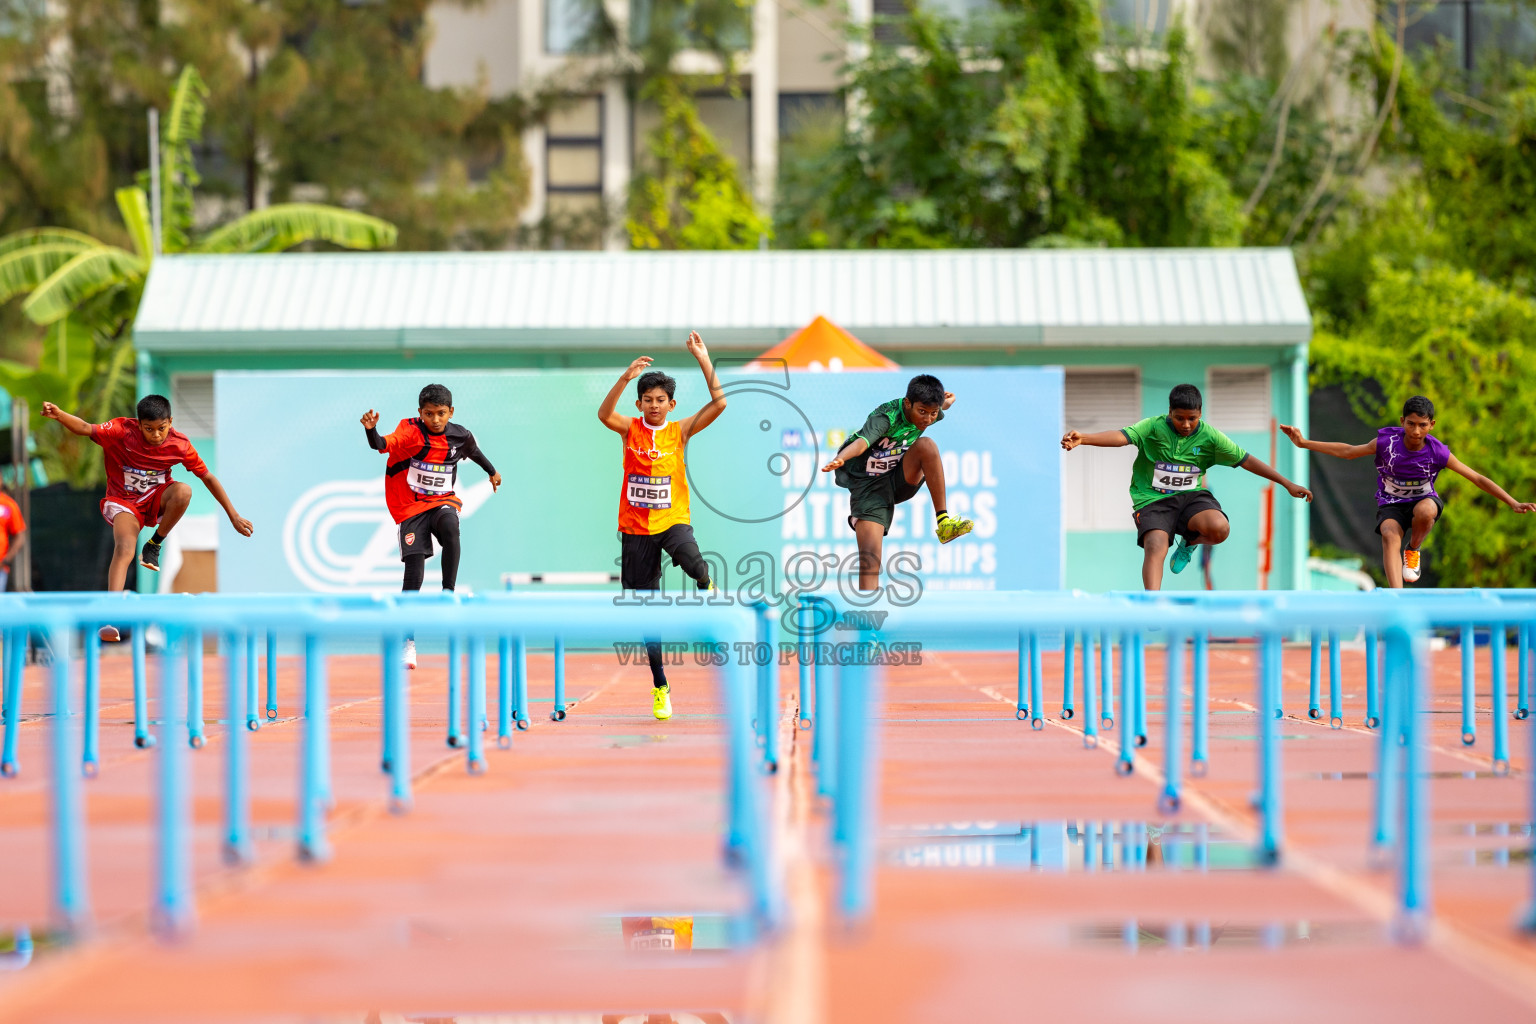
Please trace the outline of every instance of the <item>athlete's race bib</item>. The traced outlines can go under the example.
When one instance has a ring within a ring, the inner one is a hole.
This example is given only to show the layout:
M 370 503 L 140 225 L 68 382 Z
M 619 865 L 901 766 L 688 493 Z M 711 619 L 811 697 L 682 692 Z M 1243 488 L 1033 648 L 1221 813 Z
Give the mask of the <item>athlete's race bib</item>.
M 1399 498 L 1416 498 L 1429 496 L 1432 490 L 1432 485 L 1430 480 L 1426 478 L 1414 479 L 1401 479 L 1383 475 L 1382 482 L 1384 491 L 1391 496 Z
M 453 465 L 428 463 L 413 459 L 407 471 L 407 485 L 413 493 L 427 497 L 437 496 L 450 493 L 454 490 L 455 478 L 455 469 Z
M 633 507 L 656 509 L 668 509 L 672 507 L 672 476 L 649 476 L 629 474 L 626 481 L 625 498 L 629 505 Z
M 1201 469 L 1194 465 L 1157 462 L 1154 466 L 1151 483 L 1154 490 L 1169 494 L 1191 491 L 1200 488 Z
M 865 469 L 867 476 L 880 476 L 896 468 L 900 463 L 906 449 L 882 449 L 871 450 L 866 460 Z
M 131 494 L 147 494 L 159 487 L 169 482 L 169 472 L 165 470 L 146 470 L 123 466 L 123 481 L 125 489 Z

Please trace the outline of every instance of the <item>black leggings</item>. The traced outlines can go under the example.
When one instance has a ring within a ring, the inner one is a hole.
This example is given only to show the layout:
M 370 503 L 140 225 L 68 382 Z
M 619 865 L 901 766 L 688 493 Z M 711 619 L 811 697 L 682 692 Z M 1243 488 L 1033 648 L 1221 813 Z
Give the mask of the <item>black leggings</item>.
M 461 551 L 457 515 L 445 515 L 432 518 L 431 532 L 441 549 L 442 587 L 445 591 L 455 590 Z M 402 590 L 408 592 L 421 590 L 424 579 L 424 566 L 427 554 L 409 554 L 404 557 L 404 577 Z

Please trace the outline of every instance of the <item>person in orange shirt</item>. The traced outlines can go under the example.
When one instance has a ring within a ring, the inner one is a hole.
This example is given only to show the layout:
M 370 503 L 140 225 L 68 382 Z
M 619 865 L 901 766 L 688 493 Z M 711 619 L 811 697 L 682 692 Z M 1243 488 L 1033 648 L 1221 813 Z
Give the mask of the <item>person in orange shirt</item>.
M 27 527 L 18 504 L 6 493 L 0 490 L 0 593 L 7 590 L 11 570 L 16 555 L 26 541 L 24 533 Z
M 661 556 L 665 551 L 703 591 L 712 588 L 708 563 L 702 556 L 692 530 L 684 456 L 687 440 L 713 422 L 727 406 L 724 393 L 699 333 L 691 332 L 685 346 L 697 361 L 710 391 L 710 401 L 694 415 L 669 423 L 668 416 L 676 407 L 676 379 L 660 371 L 648 369 L 654 359 L 643 355 L 632 362 L 605 397 L 597 413 L 602 424 L 624 437 L 623 470 L 619 503 L 618 527 L 621 544 L 621 586 L 626 590 L 658 590 L 662 573 Z M 647 639 L 646 645 L 653 683 L 653 714 L 658 721 L 671 718 L 672 708 L 659 642 Z M 628 383 L 637 379 L 636 417 L 616 413 L 617 401 Z

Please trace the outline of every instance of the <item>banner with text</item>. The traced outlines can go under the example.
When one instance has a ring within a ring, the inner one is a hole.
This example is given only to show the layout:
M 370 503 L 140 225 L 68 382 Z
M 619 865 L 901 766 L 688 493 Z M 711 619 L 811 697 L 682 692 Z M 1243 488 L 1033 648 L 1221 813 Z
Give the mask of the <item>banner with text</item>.
M 217 373 L 217 473 L 256 533 L 246 540 L 221 521 L 218 586 L 225 592 L 396 590 L 401 582 L 397 532 L 383 502 L 385 457 L 369 448 L 358 418 L 371 407 L 379 412 L 381 434 L 415 414 L 417 391 L 428 382 L 446 384 L 454 394 L 454 420 L 471 430 L 504 481 L 495 495 L 482 470 L 467 461 L 459 464 L 463 549 L 460 588 L 500 589 L 504 573 L 617 573 L 622 441 L 599 422 L 595 412 L 620 371 Z M 1055 589 L 1062 583 L 1061 477 L 1062 373 L 1058 368 L 904 368 L 899 371 L 820 373 L 721 366 L 729 407 L 685 450 L 694 530 L 726 590 L 746 576 L 790 572 L 806 590 L 811 576 L 835 587 L 838 567 L 851 568 L 856 543 L 847 519 L 849 493 L 819 469 L 877 405 L 902 395 L 911 375 L 932 371 L 957 398 L 946 418 L 926 431 L 942 452 L 950 512 L 975 519 L 975 531 L 946 545 L 938 545 L 928 490 L 899 506 L 882 551 L 885 564 L 904 551 L 896 567 L 931 589 Z M 676 418 L 695 413 L 709 397 L 701 374 L 693 366 L 668 369 L 678 380 Z M 303 410 L 301 436 L 290 442 L 261 427 L 275 407 Z M 428 563 L 426 590 L 438 588 L 436 558 Z M 635 414 L 633 382 L 617 408 Z M 783 579 L 765 581 L 778 593 Z M 669 587 L 681 577 L 668 568 Z

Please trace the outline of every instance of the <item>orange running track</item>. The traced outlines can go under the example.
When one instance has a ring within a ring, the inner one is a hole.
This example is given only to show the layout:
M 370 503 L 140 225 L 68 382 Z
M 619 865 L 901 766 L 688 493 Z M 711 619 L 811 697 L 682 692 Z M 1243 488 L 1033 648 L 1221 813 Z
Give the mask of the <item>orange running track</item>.
M 597 654 L 569 658 L 570 718 L 551 724 L 544 702 L 508 752 L 489 744 L 490 772 L 469 777 L 462 752 L 445 748 L 445 661 L 428 657 L 411 680 L 415 809 L 391 816 L 379 764 L 378 660 L 333 657 L 333 859 L 319 866 L 294 860 L 298 662 L 280 662 L 280 718 L 251 737 L 257 865 L 235 870 L 219 862 L 223 727 L 210 721 L 208 746 L 193 754 L 199 925 L 191 938 L 167 946 L 148 935 L 154 752 L 133 749 L 127 657 L 104 658 L 100 777 L 86 782 L 94 935 L 67 947 L 42 939 L 32 965 L 0 976 L 0 1022 L 469 1020 L 714 1020 L 792 1022 L 1058 1020 L 1179 1022 L 1536 1020 L 1536 947 L 1513 927 L 1531 899 L 1531 720 L 1511 723 L 1512 775 L 1490 775 L 1487 664 L 1479 665 L 1479 745 L 1460 745 L 1458 651 L 1437 653 L 1432 712 L 1433 932 L 1417 949 L 1391 944 L 1392 876 L 1366 857 L 1376 736 L 1363 729 L 1363 654 L 1345 651 L 1345 729 L 1306 719 L 1307 650 L 1286 649 L 1285 860 L 1276 870 L 1248 862 L 1256 774 L 1253 648 L 1212 648 L 1211 777 L 1190 782 L 1178 817 L 1159 816 L 1162 652 L 1148 653 L 1150 742 L 1129 779 L 1113 774 L 1114 735 L 1085 750 L 1077 719 L 1060 719 L 1060 656 L 1046 657 L 1048 722 L 1042 732 L 1014 719 L 1011 655 L 925 652 L 923 665 L 888 672 L 880 716 L 882 857 L 873 919 L 852 928 L 835 917 L 825 810 L 816 800 L 807 733 L 794 729 L 794 669 L 783 674 L 782 766 L 773 783 L 791 922 L 768 942 L 735 942 L 725 920 L 745 905 L 744 886 L 721 862 L 724 760 L 717 694 L 708 670 L 689 665 L 672 671 L 676 718 L 660 724 L 649 716 L 648 672 Z M 0 780 L 0 930 L 48 926 L 46 677 L 29 669 L 18 779 Z M 625 953 L 620 916 L 693 916 L 697 947 L 690 953 Z M 1134 835 L 1146 825 L 1145 869 L 1084 869 L 1077 844 L 1086 832 Z M 1203 825 L 1212 840 L 1209 871 L 1188 866 L 1187 841 Z M 550 692 L 551 662 L 534 655 L 529 668 L 535 697 Z M 208 658 L 208 711 L 223 708 L 219 658 Z M 1030 867 L 1027 849 L 1044 850 L 1050 866 Z

